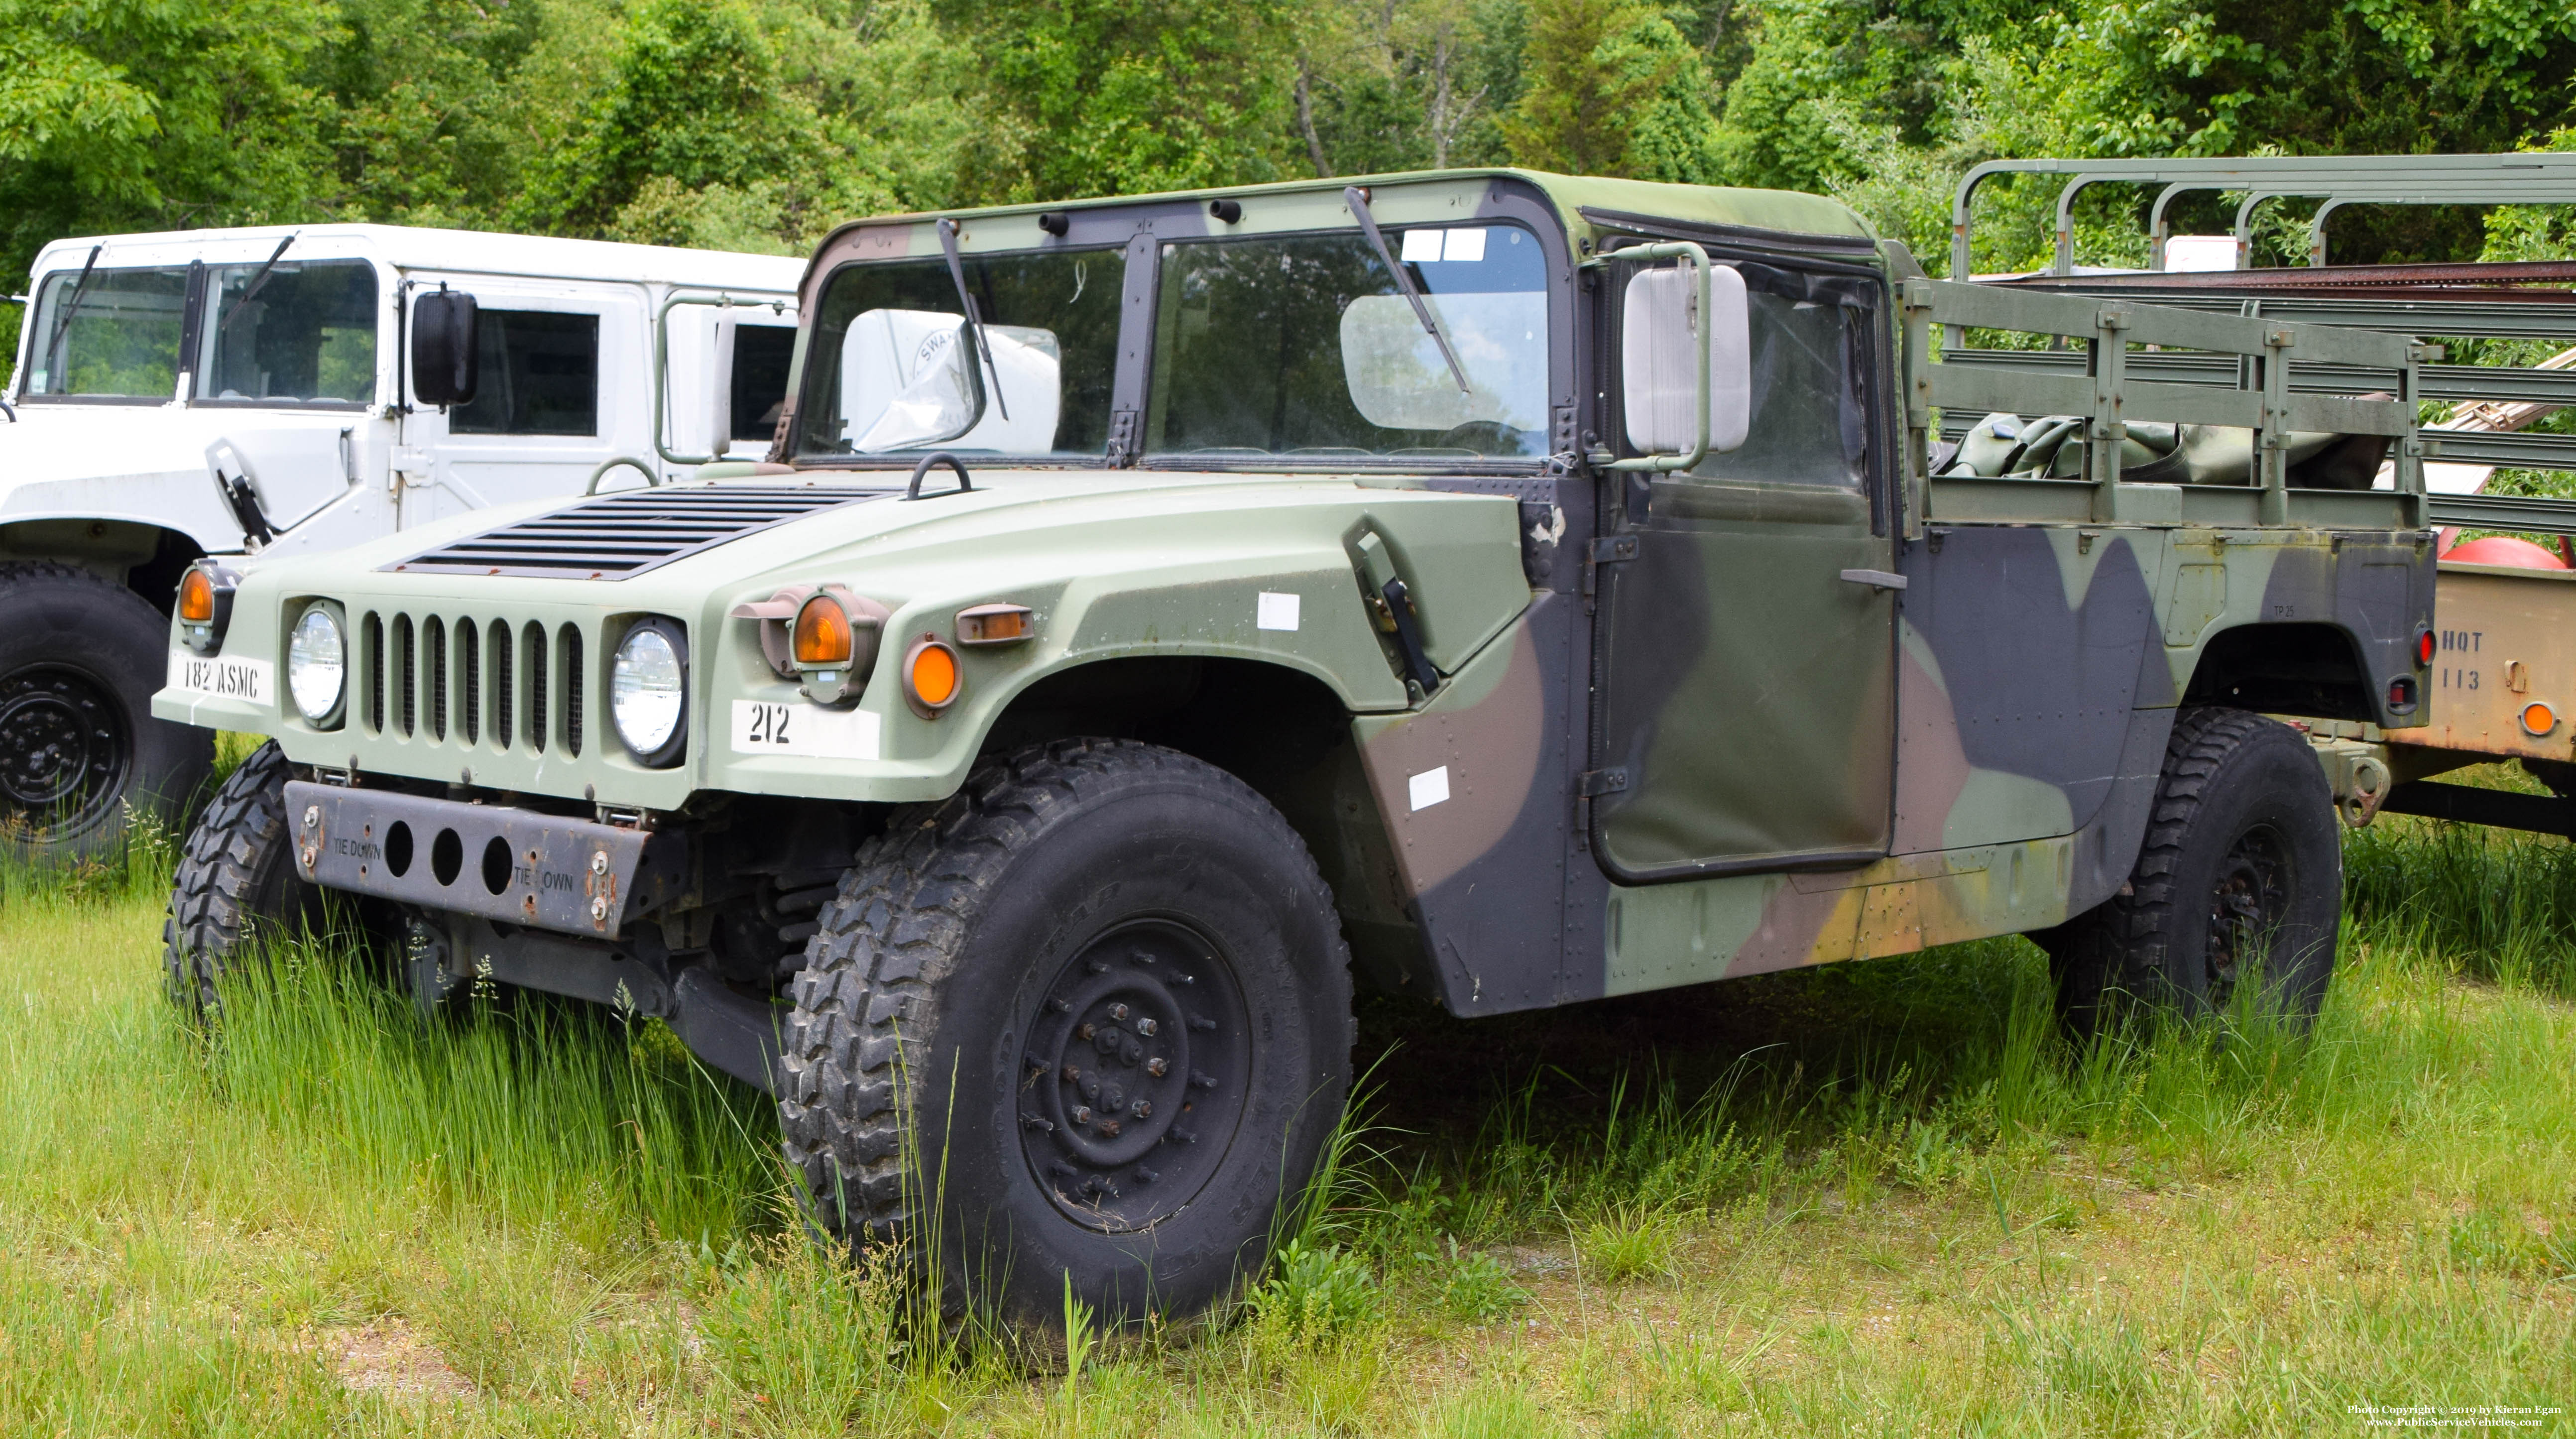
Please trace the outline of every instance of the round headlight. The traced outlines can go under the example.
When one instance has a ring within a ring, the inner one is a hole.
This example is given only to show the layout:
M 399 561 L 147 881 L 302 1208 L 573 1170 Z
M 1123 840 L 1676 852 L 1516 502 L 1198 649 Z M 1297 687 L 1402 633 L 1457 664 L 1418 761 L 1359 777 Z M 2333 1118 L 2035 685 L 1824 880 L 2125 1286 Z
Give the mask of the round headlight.
M 642 621 L 630 629 L 616 652 L 611 675 L 611 717 L 622 741 L 638 761 L 654 768 L 677 764 L 683 746 L 686 705 L 686 651 L 684 634 L 673 621 L 656 618 Z
M 287 669 L 289 688 L 295 705 L 306 720 L 320 727 L 336 722 L 345 690 L 347 669 L 345 640 L 340 622 L 328 608 L 318 604 L 308 608 L 296 622 L 290 634 Z

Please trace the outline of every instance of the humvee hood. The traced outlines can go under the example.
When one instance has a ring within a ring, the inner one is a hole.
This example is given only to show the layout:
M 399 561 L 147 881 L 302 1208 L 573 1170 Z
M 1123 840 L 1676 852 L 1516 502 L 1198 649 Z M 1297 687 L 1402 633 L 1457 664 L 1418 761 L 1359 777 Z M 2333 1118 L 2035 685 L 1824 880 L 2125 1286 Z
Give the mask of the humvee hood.
M 212 490 L 204 449 L 210 442 L 204 420 L 155 408 L 116 411 L 113 426 L 100 426 L 97 407 L 21 406 L 19 423 L 0 425 L 0 514 L 100 513 L 134 508 L 135 494 L 177 481 Z
M 805 471 L 795 477 L 698 482 L 476 514 L 389 538 L 349 553 L 364 569 L 424 582 L 496 574 L 616 583 L 648 574 L 679 584 L 724 587 L 743 578 L 826 564 L 835 579 L 857 579 L 869 569 L 916 563 L 926 548 L 954 560 L 1034 541 L 1054 549 L 1091 538 L 1113 545 L 1257 531 L 1264 511 L 1397 492 L 1393 482 L 1343 475 L 996 468 L 973 472 L 973 489 L 960 492 L 948 471 L 930 476 L 918 500 L 903 497 L 908 477 L 900 471 Z

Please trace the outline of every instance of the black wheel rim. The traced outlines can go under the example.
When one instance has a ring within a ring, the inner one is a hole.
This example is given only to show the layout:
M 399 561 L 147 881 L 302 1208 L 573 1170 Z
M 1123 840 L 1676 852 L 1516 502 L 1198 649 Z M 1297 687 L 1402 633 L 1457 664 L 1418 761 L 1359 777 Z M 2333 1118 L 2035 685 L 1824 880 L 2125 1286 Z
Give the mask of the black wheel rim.
M 2221 860 L 2211 906 L 2205 955 L 2207 1000 L 2214 1008 L 2227 1005 L 2239 980 L 2255 965 L 2267 958 L 2287 913 L 2293 883 L 2288 845 L 2281 833 L 2269 825 L 2255 825 L 2240 835 Z
M 84 672 L 61 666 L 35 666 L 0 677 L 0 801 L 12 819 L 40 838 L 82 831 L 115 805 L 123 789 L 132 753 L 121 706 L 109 688 Z
M 1179 1210 L 1202 1191 L 1221 1167 L 1247 1108 L 1250 1068 L 1249 1027 L 1239 982 L 1223 950 L 1189 925 L 1158 919 L 1121 924 L 1081 948 L 1042 992 L 1022 1067 L 1017 1114 L 1023 1150 L 1033 1173 L 1063 1213 L 1089 1227 L 1113 1233 L 1145 1228 Z

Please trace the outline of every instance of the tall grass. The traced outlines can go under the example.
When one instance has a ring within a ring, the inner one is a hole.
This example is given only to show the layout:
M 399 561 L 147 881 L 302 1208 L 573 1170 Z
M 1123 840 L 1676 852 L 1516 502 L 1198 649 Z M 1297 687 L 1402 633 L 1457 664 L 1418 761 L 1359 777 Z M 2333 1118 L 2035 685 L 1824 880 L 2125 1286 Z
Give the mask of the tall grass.
M 2556 838 L 2396 817 L 2351 836 L 2345 848 L 2347 906 L 2374 934 L 2402 942 L 2415 951 L 2442 955 L 2482 978 L 2524 982 L 2556 995 L 2576 996 L 2576 847 Z
M 697 1066 L 665 1030 L 534 997 L 489 997 L 436 1024 L 330 944 L 289 946 L 230 980 L 221 1027 L 201 1036 L 158 996 L 158 918 L 167 854 L 0 880 L 0 1433 L 597 1432 L 815 1434 L 1674 1434 L 1712 1432 L 2315 1432 L 2362 1404 L 2563 1402 L 2576 1391 L 2576 1044 L 2565 947 L 2576 899 L 2567 845 L 2404 823 L 2348 839 L 2349 908 L 2337 981 L 2315 1029 L 2299 1034 L 2252 1004 L 2201 1027 L 2148 1027 L 2078 1050 L 2055 1033 L 2044 958 L 2017 939 L 1471 1024 L 1376 1000 L 1361 1015 L 1371 1088 L 1271 1275 L 1218 1323 L 1102 1336 L 1049 1352 L 925 1320 L 914 1274 L 810 1243 L 790 1204 L 767 1100 Z M 352 1335 L 394 1335 L 454 1373 L 454 1401 L 352 1390 L 338 1353 Z

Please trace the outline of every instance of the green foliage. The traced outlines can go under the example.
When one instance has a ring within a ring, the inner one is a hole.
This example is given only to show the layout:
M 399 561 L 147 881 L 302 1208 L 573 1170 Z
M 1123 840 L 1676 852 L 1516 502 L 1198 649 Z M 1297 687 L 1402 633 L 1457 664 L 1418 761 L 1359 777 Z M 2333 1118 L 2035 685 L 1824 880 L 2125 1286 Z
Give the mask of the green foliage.
M 1517 164 L 1569 173 L 1617 175 L 1686 183 L 1716 183 L 1720 178 L 1710 76 L 1704 58 L 1664 13 L 1634 0 L 1530 0 L 1521 70 L 1523 88 L 1514 109 L 1501 128 Z
M 1314 1246 L 1294 1237 L 1280 1249 L 1274 1276 L 1252 1294 L 1250 1305 L 1254 1312 L 1283 1335 L 1313 1340 L 1342 1334 L 1367 1322 L 1376 1311 L 1377 1282 L 1366 1261 L 1336 1245 Z
M 36 249 L 57 236 L 249 223 L 373 220 L 801 254 L 834 225 L 863 213 L 1489 163 L 1833 193 L 1941 268 L 1951 190 L 1968 165 L 1995 156 L 2477 151 L 2576 141 L 2576 6 L 2537 0 L 1566 0 L 358 0 L 0 0 L 0 295 L 20 290 Z M 2338 213 L 2331 247 L 2340 260 L 2540 257 L 2568 254 L 2570 208 L 2357 207 Z M 1991 272 L 2047 262 L 2055 183 L 2005 179 L 1980 192 L 1976 268 Z M 2075 243 L 2084 263 L 2142 264 L 2144 188 L 2107 184 L 2078 204 Z M 2262 211 L 2257 256 L 2295 259 L 2312 201 Z M 2176 209 L 2182 231 L 2221 227 L 2233 202 L 2198 195 Z M 0 302 L 0 361 L 14 357 L 19 307 Z
M 988 189 L 1027 200 L 1138 192 L 1283 178 L 1288 168 L 1295 10 L 1281 0 L 967 0 L 947 16 L 961 32 L 974 35 L 994 106 L 1011 121 L 998 136 Z

